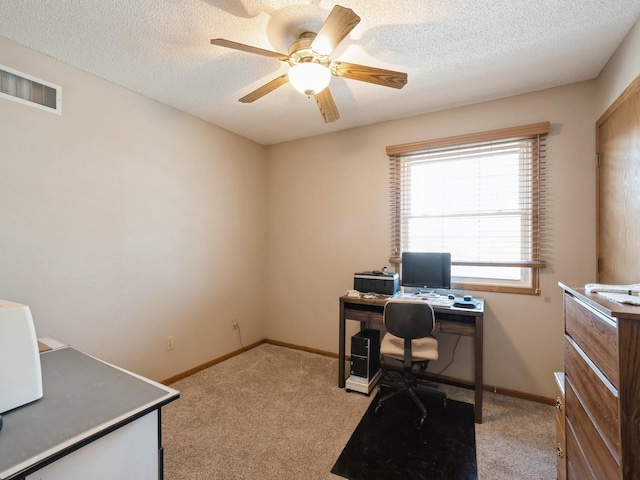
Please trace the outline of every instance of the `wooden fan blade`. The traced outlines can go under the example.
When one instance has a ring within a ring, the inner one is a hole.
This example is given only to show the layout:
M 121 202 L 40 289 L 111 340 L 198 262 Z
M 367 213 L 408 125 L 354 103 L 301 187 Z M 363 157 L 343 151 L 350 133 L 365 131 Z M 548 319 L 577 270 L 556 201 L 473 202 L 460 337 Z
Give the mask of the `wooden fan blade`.
M 281 86 L 288 83 L 288 74 L 284 74 L 271 81 L 243 97 L 238 100 L 242 103 L 251 103 Z
M 360 17 L 354 13 L 351 9 L 335 5 L 314 39 L 311 45 L 312 50 L 322 55 L 329 55 L 360 21 Z
M 389 87 L 400 89 L 404 87 L 408 81 L 406 73 L 388 70 L 367 66 L 360 65 L 344 62 L 336 62 L 331 62 L 331 73 L 336 76 L 351 79 L 357 80 Z
M 317 104 L 322 115 L 324 119 L 325 123 L 330 123 L 335 121 L 340 118 L 337 108 L 332 95 L 328 86 L 320 92 L 314 95 Z
M 284 61 L 288 60 L 288 56 L 280 53 L 267 50 L 236 42 L 220 38 L 215 39 L 211 39 L 211 44 L 233 49 L 256 54 L 273 58 Z

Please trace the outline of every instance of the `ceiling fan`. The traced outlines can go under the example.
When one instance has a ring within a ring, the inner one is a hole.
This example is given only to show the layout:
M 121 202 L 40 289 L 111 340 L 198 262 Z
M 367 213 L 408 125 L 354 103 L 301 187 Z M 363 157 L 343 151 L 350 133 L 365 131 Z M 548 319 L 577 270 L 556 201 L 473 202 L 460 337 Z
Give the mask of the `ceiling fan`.
M 340 118 L 338 111 L 328 86 L 332 75 L 344 78 L 357 80 L 389 87 L 400 89 L 407 83 L 407 74 L 399 72 L 344 62 L 332 61 L 329 56 L 338 45 L 360 21 L 360 17 L 354 13 L 351 9 L 335 5 L 317 34 L 312 32 L 304 32 L 291 45 L 287 55 L 220 38 L 210 40 L 211 44 L 265 56 L 289 63 L 291 67 L 288 73 L 274 79 L 238 100 L 243 103 L 251 103 L 288 82 L 303 94 L 314 97 L 325 122 L 333 122 Z

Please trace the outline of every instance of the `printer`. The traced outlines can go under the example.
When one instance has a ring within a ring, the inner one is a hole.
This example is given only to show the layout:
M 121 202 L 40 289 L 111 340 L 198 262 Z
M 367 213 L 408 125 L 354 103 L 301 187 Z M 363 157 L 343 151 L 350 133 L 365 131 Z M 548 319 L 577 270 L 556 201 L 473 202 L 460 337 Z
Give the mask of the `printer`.
M 41 368 L 39 350 L 33 320 L 28 306 L 0 299 L 0 414 L 34 401 L 43 396 Z
M 393 295 L 398 292 L 400 287 L 399 282 L 399 277 L 398 273 L 388 273 L 386 269 L 361 272 L 354 274 L 354 289 L 364 293 L 375 293 L 387 295 Z

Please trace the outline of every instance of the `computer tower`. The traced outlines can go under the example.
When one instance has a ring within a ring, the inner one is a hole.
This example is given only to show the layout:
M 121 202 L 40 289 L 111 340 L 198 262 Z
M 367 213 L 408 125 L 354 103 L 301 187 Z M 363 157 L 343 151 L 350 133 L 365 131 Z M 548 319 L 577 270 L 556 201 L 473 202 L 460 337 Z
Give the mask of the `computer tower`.
M 352 336 L 351 343 L 351 351 L 350 374 L 355 377 L 359 377 L 367 382 L 375 377 L 379 370 L 380 344 L 380 331 L 375 329 L 365 329 Z

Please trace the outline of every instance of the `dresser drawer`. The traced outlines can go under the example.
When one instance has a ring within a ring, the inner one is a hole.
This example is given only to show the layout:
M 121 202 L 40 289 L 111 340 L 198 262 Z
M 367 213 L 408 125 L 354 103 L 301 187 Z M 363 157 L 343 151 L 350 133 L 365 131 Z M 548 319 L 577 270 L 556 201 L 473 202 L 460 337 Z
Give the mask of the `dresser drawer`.
M 564 376 L 564 372 L 554 372 L 555 386 L 555 395 L 556 417 L 564 423 L 565 413 L 565 399 Z
M 556 417 L 556 470 L 557 480 L 566 480 L 566 446 L 565 425 L 565 421 Z
M 566 383 L 567 412 L 571 412 L 567 416 L 567 460 L 568 464 L 586 463 L 597 479 L 606 480 L 622 479 L 622 469 L 607 447 L 585 411 L 573 392 L 570 382 Z M 585 469 L 581 466 L 580 470 Z M 591 478 L 587 476 L 583 478 Z
M 577 440 L 574 428 L 570 421 L 567 421 L 566 430 L 567 434 L 566 438 L 567 452 L 566 465 L 567 463 L 567 478 L 570 480 L 597 480 L 590 468 L 586 460 Z
M 564 374 L 561 372 L 554 372 L 556 391 L 556 408 L 555 412 L 556 428 L 556 442 L 557 464 L 557 480 L 566 480 L 566 442 L 565 419 L 565 405 L 564 382 Z
M 607 448 L 619 464 L 620 462 L 620 436 L 618 392 L 613 388 L 597 369 L 592 365 L 579 348 L 569 337 L 565 337 L 565 389 L 566 415 L 572 418 L 575 425 L 575 412 L 579 409 L 585 412 L 584 416 L 587 422 L 595 424 L 594 431 L 598 432 Z
M 612 320 L 578 301 L 571 295 L 565 294 L 564 298 L 565 318 L 565 331 L 587 355 L 617 389 L 619 386 L 619 377 L 617 361 L 618 353 L 617 328 Z

